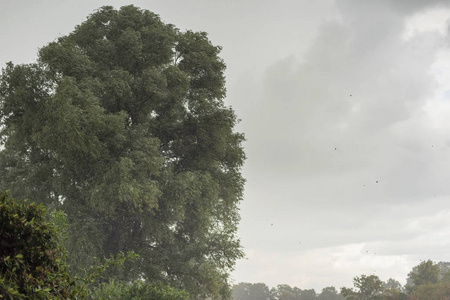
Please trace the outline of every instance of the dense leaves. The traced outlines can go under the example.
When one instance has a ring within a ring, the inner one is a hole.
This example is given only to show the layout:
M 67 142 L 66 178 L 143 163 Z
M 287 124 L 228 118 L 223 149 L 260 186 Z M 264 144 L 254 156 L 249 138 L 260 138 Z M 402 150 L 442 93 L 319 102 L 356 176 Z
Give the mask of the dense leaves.
M 150 283 L 147 281 L 136 281 L 131 284 L 125 284 L 111 280 L 109 283 L 105 283 L 94 289 L 88 299 L 119 299 L 126 300 L 141 299 L 164 300 L 180 300 L 189 299 L 188 293 L 174 289 L 168 286 L 163 285 L 160 283 Z
M 340 293 L 347 299 L 358 299 L 365 300 L 374 299 L 378 296 L 382 294 L 383 288 L 383 284 L 381 280 L 375 275 L 362 275 L 354 278 L 353 282 L 354 286 L 354 289 L 342 288 Z
M 421 262 L 418 266 L 413 268 L 413 269 L 408 275 L 409 289 L 411 290 L 418 286 L 430 284 L 434 284 L 438 282 L 439 278 L 440 271 L 439 266 L 430 260 Z
M 54 299 L 67 298 L 75 299 L 79 294 L 83 294 L 83 289 L 78 287 L 75 280 L 68 275 L 64 259 L 64 252 L 59 243 L 57 229 L 45 220 L 45 208 L 41 205 L 19 202 L 9 197 L 7 193 L 0 192 L 0 298 L 5 299 Z
M 408 275 L 406 287 L 413 299 L 421 300 L 424 299 L 443 299 L 450 298 L 450 285 L 448 269 L 448 263 L 441 262 L 437 264 L 430 260 L 423 261 L 418 265 L 414 267 L 412 271 Z
M 165 24 L 153 13 L 129 5 L 118 10 L 108 7 L 102 7 L 71 33 L 40 49 L 38 63 L 14 66 L 11 62 L 4 68 L 0 80 L 0 113 L 2 150 L 0 154 L 0 187 L 9 190 L 16 198 L 31 198 L 50 207 L 64 210 L 68 215 L 70 239 L 67 244 L 72 271 L 91 265 L 94 257 L 103 257 L 132 249 L 141 256 L 141 261 L 115 274 L 123 279 L 133 280 L 143 276 L 175 285 L 195 295 L 230 295 L 228 274 L 242 253 L 236 232 L 239 219 L 238 204 L 242 198 L 243 182 L 240 171 L 245 156 L 242 147 L 243 135 L 233 130 L 237 120 L 234 112 L 222 103 L 225 95 L 224 62 L 219 58 L 220 47 L 212 45 L 205 32 L 181 32 L 172 25 Z
M 126 254 L 120 253 L 116 256 L 97 261 L 88 269 L 84 277 L 73 277 L 68 274 L 65 256 L 64 241 L 68 238 L 65 229 L 67 224 L 65 215 L 58 211 L 53 211 L 49 214 L 51 222 L 46 221 L 46 210 L 42 205 L 30 204 L 17 201 L 9 197 L 7 193 L 0 192 L 0 299 L 86 299 L 149 299 L 172 300 L 188 299 L 188 294 L 165 285 L 142 280 L 129 284 L 114 282 L 103 284 L 92 290 L 88 289 L 103 276 L 106 270 L 114 266 L 122 268 L 125 262 L 140 258 L 132 251 Z

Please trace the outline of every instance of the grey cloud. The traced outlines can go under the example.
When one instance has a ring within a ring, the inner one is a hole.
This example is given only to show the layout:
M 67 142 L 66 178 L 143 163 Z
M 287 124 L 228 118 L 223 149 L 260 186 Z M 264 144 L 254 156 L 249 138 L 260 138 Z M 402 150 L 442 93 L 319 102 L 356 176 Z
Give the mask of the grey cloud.
M 336 4 L 344 13 L 346 17 L 350 11 L 361 14 L 371 14 L 380 16 L 380 14 L 390 14 L 395 13 L 403 16 L 407 15 L 430 8 L 443 7 L 448 7 L 449 5 L 448 1 L 444 0 L 429 0 L 425 1 L 421 0 L 383 0 L 375 1 L 365 0 L 361 1 L 355 0 L 337 0 Z
M 398 225 L 403 215 L 400 210 L 393 219 L 386 218 L 390 206 L 419 203 L 436 195 L 450 195 L 450 188 L 440 180 L 448 166 L 440 167 L 441 162 L 432 151 L 427 138 L 439 135 L 425 125 L 423 108 L 437 84 L 429 70 L 443 44 L 442 37 L 432 32 L 420 34 L 409 40 L 402 39 L 404 16 L 379 4 L 375 16 L 365 17 L 375 12 L 370 5 L 342 12 L 344 21 L 324 24 L 310 49 L 299 60 L 292 56 L 278 62 L 267 69 L 264 81 L 264 98 L 259 102 L 254 115 L 249 116 L 252 123 L 261 125 L 261 129 L 251 133 L 253 148 L 249 155 L 249 163 L 258 163 L 258 186 L 264 186 L 263 190 L 255 192 L 262 208 L 261 213 L 283 221 L 276 224 L 277 231 L 261 231 L 257 235 L 270 237 L 260 246 L 266 249 L 286 249 L 296 238 L 304 240 L 304 245 L 311 248 L 384 239 L 412 238 L 414 233 Z M 360 26 L 350 20 L 366 22 Z M 416 209 L 413 216 L 424 212 Z

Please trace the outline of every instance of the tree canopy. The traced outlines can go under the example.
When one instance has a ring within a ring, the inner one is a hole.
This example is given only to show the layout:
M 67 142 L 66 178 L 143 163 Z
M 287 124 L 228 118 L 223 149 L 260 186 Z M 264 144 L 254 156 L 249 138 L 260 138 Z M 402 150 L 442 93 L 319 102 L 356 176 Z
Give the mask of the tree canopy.
M 225 64 L 219 56 L 221 48 L 212 44 L 204 32 L 180 31 L 175 26 L 163 23 L 157 14 L 131 6 L 123 6 L 118 11 L 106 5 L 91 15 L 71 33 L 41 48 L 36 63 L 24 65 L 7 64 L 0 77 L 0 116 L 2 149 L 0 153 L 0 188 L 9 189 L 15 198 L 27 198 L 65 211 L 68 217 L 70 238 L 67 244 L 72 271 L 90 265 L 95 257 L 103 257 L 132 249 L 141 256 L 141 261 L 129 267 L 119 275 L 130 280 L 143 277 L 171 284 L 195 295 L 230 295 L 228 273 L 243 254 L 236 232 L 239 219 L 238 204 L 242 199 L 244 181 L 240 171 L 245 158 L 242 146 L 243 134 L 234 131 L 237 119 L 232 109 L 225 105 Z
M 440 272 L 439 266 L 432 261 L 428 260 L 422 262 L 418 265 L 414 267 L 412 271 L 408 275 L 408 281 L 412 287 L 416 287 L 422 285 L 430 284 L 434 284 L 438 282 L 439 278 Z
M 348 288 L 344 288 L 346 287 L 341 288 L 341 294 L 347 299 L 357 299 L 366 300 L 373 299 L 382 294 L 383 288 L 383 284 L 379 277 L 375 275 L 366 275 L 362 274 L 364 275 L 354 277 L 353 281 L 354 289 Z

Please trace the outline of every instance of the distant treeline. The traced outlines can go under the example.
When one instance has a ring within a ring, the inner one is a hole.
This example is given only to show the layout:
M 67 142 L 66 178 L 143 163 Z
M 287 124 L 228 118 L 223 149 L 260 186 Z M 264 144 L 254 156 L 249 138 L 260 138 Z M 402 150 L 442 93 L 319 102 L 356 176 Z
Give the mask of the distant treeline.
M 265 283 L 248 283 L 242 282 L 233 286 L 232 295 L 234 300 L 344 300 L 404 300 L 408 299 L 419 300 L 443 300 L 450 299 L 450 262 L 442 262 L 436 263 L 430 260 L 427 260 L 414 267 L 408 274 L 406 283 L 403 287 L 397 280 L 391 278 L 384 282 L 376 275 L 362 275 L 354 277 L 353 282 L 353 288 L 343 287 L 339 290 L 332 286 L 323 288 L 321 292 L 317 293 L 314 289 L 301 289 L 297 287 L 292 287 L 286 284 L 280 284 L 270 289 Z

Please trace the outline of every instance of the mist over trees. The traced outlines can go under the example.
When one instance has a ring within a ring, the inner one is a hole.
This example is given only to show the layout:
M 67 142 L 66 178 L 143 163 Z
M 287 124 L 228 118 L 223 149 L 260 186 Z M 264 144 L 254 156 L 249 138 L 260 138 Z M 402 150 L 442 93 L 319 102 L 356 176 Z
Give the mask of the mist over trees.
M 232 109 L 225 106 L 225 64 L 219 56 L 221 48 L 212 44 L 204 32 L 180 31 L 173 25 L 163 23 L 157 14 L 131 6 L 125 6 L 118 10 L 106 5 L 91 15 L 69 35 L 61 37 L 40 49 L 37 63 L 22 65 L 7 64 L 0 77 L 0 124 L 1 128 L 0 175 L 0 189 L 9 190 L 14 198 L 31 200 L 65 212 L 68 218 L 68 263 L 73 274 L 78 274 L 94 262 L 94 257 L 105 257 L 132 250 L 141 256 L 138 262 L 111 273 L 110 277 L 125 281 L 146 278 L 150 281 L 159 281 L 187 291 L 194 296 L 220 295 L 225 298 L 230 295 L 229 273 L 243 253 L 236 231 L 239 220 L 238 204 L 242 199 L 244 182 L 240 171 L 245 158 L 242 146 L 243 134 L 234 131 L 237 119 Z
M 377 275 L 361 275 L 353 278 L 353 287 L 342 287 L 339 291 L 334 286 L 323 288 L 319 294 L 313 289 L 302 289 L 284 284 L 280 284 L 271 289 L 264 283 L 240 283 L 233 286 L 233 300 L 251 300 L 256 299 L 279 300 L 372 300 L 405 300 L 409 299 L 420 300 L 428 300 L 430 299 L 443 300 L 450 298 L 450 262 L 442 262 L 436 263 L 430 260 L 427 260 L 414 267 L 408 274 L 406 279 L 407 283 L 403 286 L 397 280 L 390 278 L 384 282 Z

